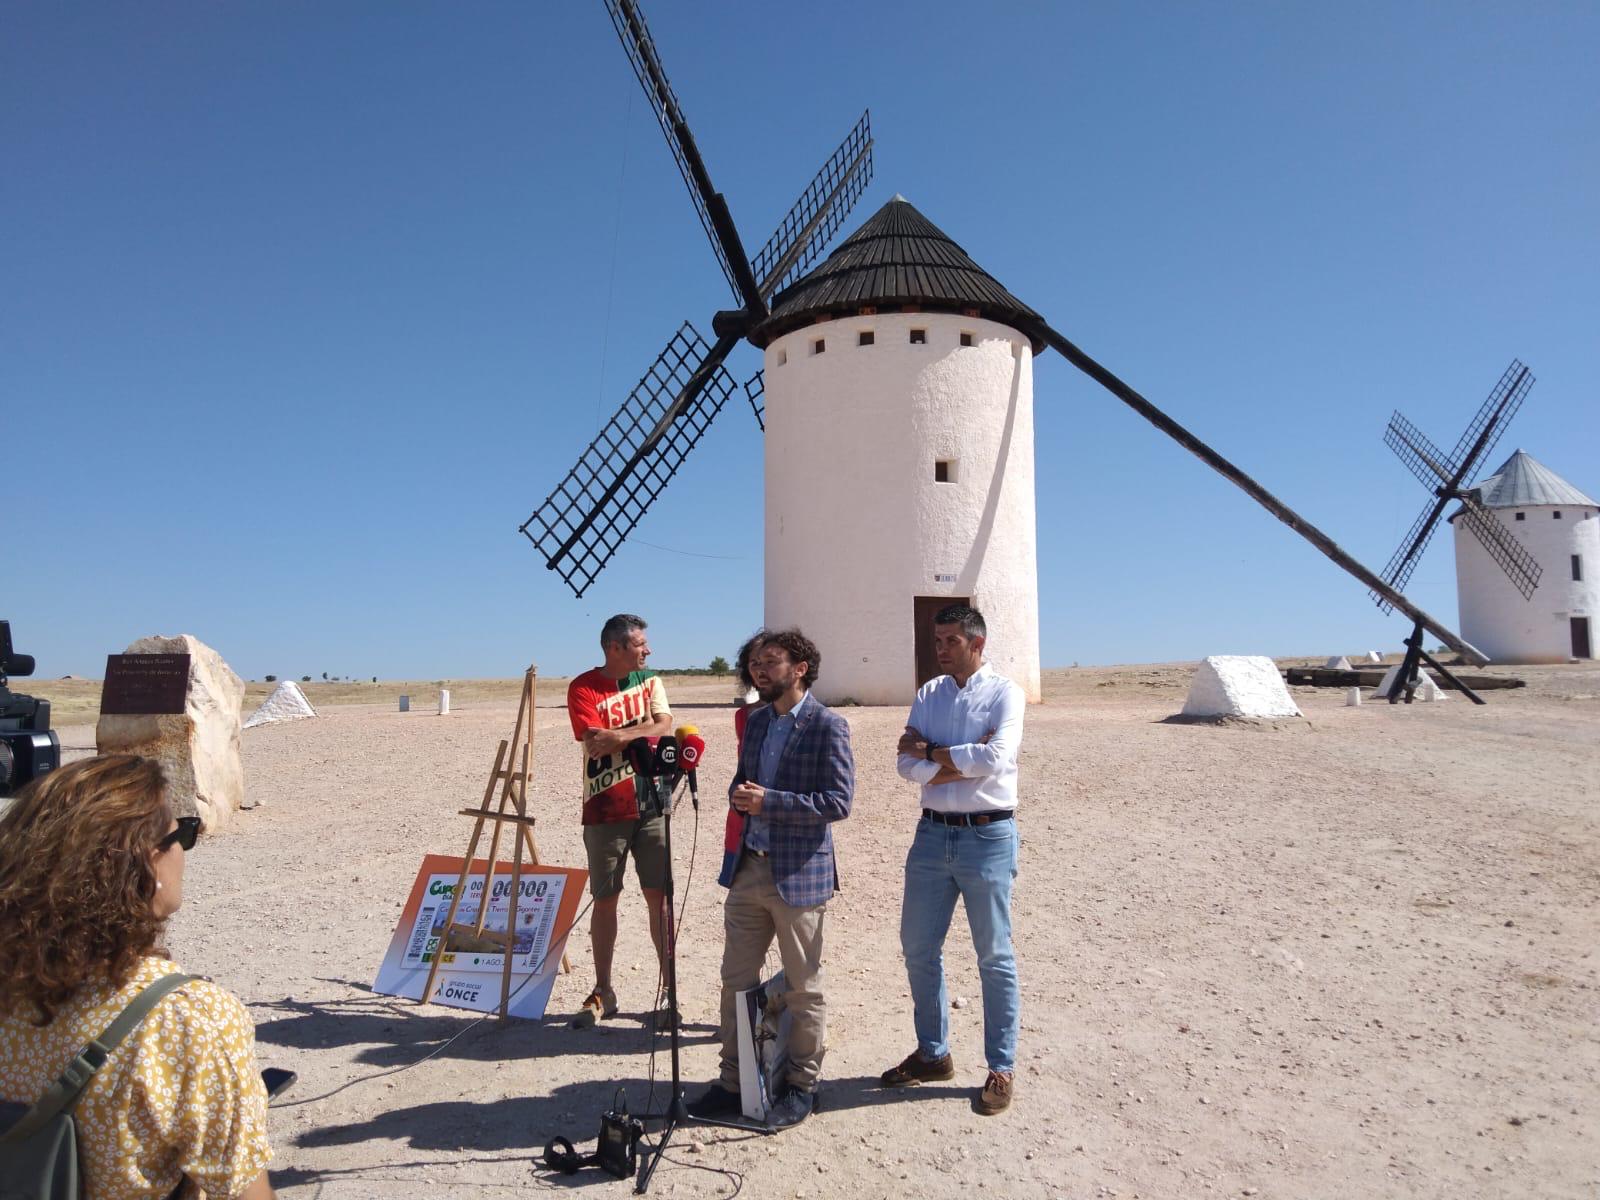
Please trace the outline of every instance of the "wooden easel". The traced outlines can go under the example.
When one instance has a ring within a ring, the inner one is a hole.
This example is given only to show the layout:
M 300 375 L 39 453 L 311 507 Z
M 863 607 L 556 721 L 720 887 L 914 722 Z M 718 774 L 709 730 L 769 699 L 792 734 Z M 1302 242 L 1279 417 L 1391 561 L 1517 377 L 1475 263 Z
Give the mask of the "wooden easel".
M 460 815 L 476 817 L 475 823 L 441 936 L 422 995 L 424 1003 L 432 997 L 451 931 L 458 931 L 476 938 L 503 943 L 503 959 L 500 1015 L 505 1018 L 509 1013 L 511 971 L 524 848 L 531 866 L 541 862 L 532 831 L 536 819 L 527 814 L 527 789 L 532 753 L 536 681 L 536 666 L 530 666 L 525 673 L 517 717 L 511 739 L 500 741 L 495 762 L 479 808 L 460 810 Z M 503 827 L 509 823 L 513 828 L 512 873 L 505 934 L 484 930 Z M 475 925 L 456 926 L 455 917 L 472 871 L 473 859 L 487 821 L 494 824 L 484 875 L 484 885 Z M 568 973 L 571 966 L 563 953 L 561 970 Z M 497 806 L 490 807 L 498 784 L 500 793 Z M 520 749 L 520 769 L 515 765 Z

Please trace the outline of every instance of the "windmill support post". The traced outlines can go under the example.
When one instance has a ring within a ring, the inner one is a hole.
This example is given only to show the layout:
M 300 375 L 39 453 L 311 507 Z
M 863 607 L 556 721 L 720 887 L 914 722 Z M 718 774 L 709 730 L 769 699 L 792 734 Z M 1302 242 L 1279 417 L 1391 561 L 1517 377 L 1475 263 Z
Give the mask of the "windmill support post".
M 1408 704 L 1413 702 L 1415 691 L 1420 682 L 1420 663 L 1425 662 L 1449 684 L 1477 705 L 1485 705 L 1486 701 L 1424 649 L 1423 642 L 1424 627 L 1419 624 L 1414 627 L 1411 637 L 1406 640 L 1407 651 L 1386 698 L 1392 705 L 1402 699 Z
M 1058 332 L 1046 325 L 1040 331 L 1045 342 L 1135 411 L 1246 492 L 1282 522 L 1301 535 L 1327 557 L 1376 592 L 1472 664 L 1483 665 L 1488 658 L 1439 621 L 1424 611 L 1339 547 L 1332 539 L 1303 518 L 1245 473 L 1181 425 L 1156 408 L 1148 400 Z

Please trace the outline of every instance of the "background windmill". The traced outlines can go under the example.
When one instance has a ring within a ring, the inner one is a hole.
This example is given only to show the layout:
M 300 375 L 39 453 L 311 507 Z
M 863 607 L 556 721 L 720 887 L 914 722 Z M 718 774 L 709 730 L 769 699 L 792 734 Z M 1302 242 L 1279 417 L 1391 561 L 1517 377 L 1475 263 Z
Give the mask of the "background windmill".
M 1396 410 L 1383 440 L 1433 494 L 1383 569 L 1382 580 L 1397 592 L 1406 586 L 1448 506 L 1456 501 L 1461 507 L 1456 515 L 1526 600 L 1538 585 L 1542 568 L 1501 521 L 1480 503 L 1474 489 L 1462 487 L 1488 457 L 1534 382 L 1533 374 L 1521 362 L 1514 359 L 1447 456 Z M 1403 697 L 1409 702 L 1416 685 L 1419 660 L 1424 660 L 1453 680 L 1476 704 L 1484 701 L 1452 678 L 1422 647 L 1423 626 L 1419 621 L 1406 643 L 1408 651 L 1387 695 L 1392 703 Z M 1389 593 L 1375 588 L 1371 594 L 1385 613 L 1395 607 Z
M 740 308 L 716 314 L 712 324 L 718 340 L 709 346 L 688 324 L 678 332 L 621 409 L 521 529 L 580 597 L 653 501 L 659 496 L 735 387 L 720 364 L 743 336 L 767 346 L 769 302 L 791 279 L 798 290 L 812 277 L 797 279 L 840 222 L 869 176 L 871 140 L 864 117 L 750 267 L 722 197 L 715 191 L 657 57 L 644 21 L 632 0 L 606 0 L 615 26 L 661 123 Z M 1238 468 L 1050 326 L 1045 318 L 1001 289 L 1005 298 L 992 305 L 1029 345 L 1026 354 L 1047 345 L 1246 492 L 1341 567 L 1464 657 L 1480 662 L 1480 654 Z M 936 262 L 897 264 L 895 277 L 864 292 L 846 293 L 820 307 L 803 306 L 806 321 L 828 321 L 851 309 L 876 311 L 885 289 L 901 310 L 968 311 L 967 298 L 938 284 L 939 271 L 977 269 L 968 259 L 964 265 Z M 756 405 L 764 383 L 759 373 L 745 388 Z M 941 233 L 926 242 L 952 245 Z M 1036 609 L 1036 579 L 1028 580 Z

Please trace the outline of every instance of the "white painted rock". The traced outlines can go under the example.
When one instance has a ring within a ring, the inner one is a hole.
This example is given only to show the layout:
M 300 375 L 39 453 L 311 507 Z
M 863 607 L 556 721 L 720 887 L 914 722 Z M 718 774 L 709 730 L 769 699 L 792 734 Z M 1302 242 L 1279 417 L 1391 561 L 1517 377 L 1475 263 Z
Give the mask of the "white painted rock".
M 1193 717 L 1223 717 L 1274 718 L 1303 716 L 1286 689 L 1282 676 L 1271 659 L 1264 656 L 1243 656 L 1228 655 L 1207 657 L 1196 671 L 1182 714 Z
M 169 801 L 176 815 L 199 815 L 207 832 L 225 826 L 236 809 L 247 806 L 240 753 L 241 707 L 245 686 L 217 652 L 189 634 L 172 637 L 153 636 L 139 639 L 125 649 L 124 654 L 189 654 L 190 668 L 185 713 L 158 715 L 101 715 L 96 727 L 96 752 L 137 754 L 160 761 L 167 777 Z
M 1383 660 L 1381 653 L 1374 650 L 1368 652 L 1367 659 L 1368 663 L 1381 664 Z
M 1341 656 L 1337 656 L 1326 659 L 1325 668 L 1332 669 L 1347 670 L 1351 669 L 1351 665 L 1347 657 Z
M 298 684 L 290 680 L 280 681 L 268 699 L 243 723 L 243 728 L 247 728 L 317 716 L 316 710 L 309 702 Z
M 1347 691 L 1345 704 L 1350 707 L 1359 706 L 1362 702 L 1362 692 L 1360 686 L 1350 687 Z
M 1425 701 L 1445 700 L 1450 698 L 1438 685 L 1426 670 L 1419 670 L 1420 681 L 1414 693 L 1414 699 Z M 1386 699 L 1402 664 L 1396 664 L 1387 670 L 1379 686 L 1376 694 L 1377 698 Z

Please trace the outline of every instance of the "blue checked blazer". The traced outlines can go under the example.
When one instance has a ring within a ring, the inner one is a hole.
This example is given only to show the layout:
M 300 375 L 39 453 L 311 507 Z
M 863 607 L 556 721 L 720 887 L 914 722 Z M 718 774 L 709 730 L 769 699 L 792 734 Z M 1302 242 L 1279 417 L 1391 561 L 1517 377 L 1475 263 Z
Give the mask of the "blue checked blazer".
M 805 706 L 779 758 L 772 787 L 765 791 L 762 813 L 769 821 L 770 851 L 775 884 L 783 901 L 798 908 L 824 904 L 837 889 L 838 879 L 830 823 L 849 817 L 854 790 L 854 768 L 849 726 L 839 714 L 817 702 Z M 743 740 L 739 766 L 728 793 L 743 782 L 757 780 L 762 746 L 773 715 L 770 705 L 750 713 Z

